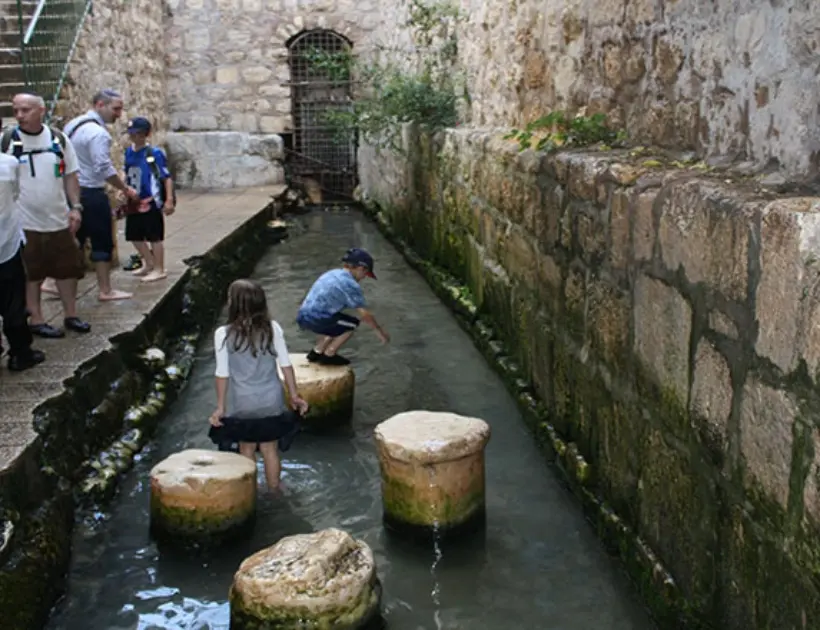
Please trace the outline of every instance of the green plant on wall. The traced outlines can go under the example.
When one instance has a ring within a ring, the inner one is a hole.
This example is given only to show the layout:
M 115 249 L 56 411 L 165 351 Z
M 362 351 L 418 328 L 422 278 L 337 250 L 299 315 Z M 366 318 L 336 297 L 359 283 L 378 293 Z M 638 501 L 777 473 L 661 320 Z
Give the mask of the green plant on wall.
M 467 97 L 461 75 L 456 69 L 458 48 L 455 28 L 461 18 L 458 8 L 446 1 L 407 0 L 408 20 L 406 24 L 414 47 L 413 55 L 404 51 L 382 49 L 364 61 L 356 59 L 348 67 L 358 83 L 358 96 L 347 111 L 329 111 L 325 116 L 325 122 L 335 129 L 338 134 L 346 138 L 357 131 L 367 143 L 400 151 L 402 126 L 407 123 L 416 123 L 423 131 L 432 132 L 457 125 L 459 99 Z
M 625 144 L 626 136 L 624 132 L 611 129 L 607 124 L 605 115 L 600 112 L 589 117 L 581 114 L 571 117 L 560 111 L 554 111 L 529 123 L 522 129 L 513 129 L 503 138 L 517 141 L 521 151 L 532 148 L 538 151 L 553 151 L 563 148 L 583 147 L 601 143 L 608 146 L 619 146 Z
M 345 82 L 351 80 L 354 62 L 354 58 L 352 54 L 349 50 L 330 52 L 316 47 L 311 47 L 303 53 L 303 59 L 307 64 L 312 74 L 326 77 L 331 81 Z

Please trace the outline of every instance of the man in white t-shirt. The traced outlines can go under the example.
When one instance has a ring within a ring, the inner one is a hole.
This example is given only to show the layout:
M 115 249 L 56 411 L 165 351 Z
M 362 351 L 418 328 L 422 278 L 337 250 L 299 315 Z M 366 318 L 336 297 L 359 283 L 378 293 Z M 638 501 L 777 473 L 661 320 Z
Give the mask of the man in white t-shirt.
M 23 237 L 18 213 L 15 206 L 19 190 L 19 163 L 11 156 L 0 154 L 0 314 L 3 324 L 3 331 L 9 343 L 9 353 L 8 366 L 11 371 L 22 371 L 43 362 L 46 356 L 40 351 L 32 349 L 32 336 L 27 324 L 26 305 L 26 276 L 21 253 Z
M 20 166 L 20 192 L 16 207 L 20 217 L 26 240 L 23 256 L 27 272 L 26 301 L 30 315 L 29 328 L 33 334 L 47 338 L 63 337 L 65 332 L 46 323 L 41 310 L 40 285 L 47 276 L 55 279 L 63 306 L 65 328 L 80 333 L 90 332 L 90 325 L 77 317 L 76 308 L 77 283 L 84 275 L 84 265 L 81 252 L 75 235 L 81 224 L 82 214 L 78 176 L 79 165 L 74 149 L 64 134 L 43 124 L 46 110 L 43 98 L 30 94 L 17 94 L 13 100 L 13 111 L 19 126 L 4 132 L 0 149 L 18 159 Z

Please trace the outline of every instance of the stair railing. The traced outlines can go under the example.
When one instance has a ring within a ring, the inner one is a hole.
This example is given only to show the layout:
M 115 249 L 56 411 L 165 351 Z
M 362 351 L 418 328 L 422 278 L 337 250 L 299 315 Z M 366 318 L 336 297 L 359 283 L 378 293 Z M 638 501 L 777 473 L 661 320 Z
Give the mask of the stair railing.
M 28 17 L 21 0 L 16 0 L 21 42 L 20 46 L 24 81 L 27 90 L 35 92 L 43 97 L 46 102 L 48 120 L 52 116 L 68 73 L 69 67 L 84 23 L 91 10 L 92 0 L 39 0 L 28 24 L 24 30 L 24 20 Z

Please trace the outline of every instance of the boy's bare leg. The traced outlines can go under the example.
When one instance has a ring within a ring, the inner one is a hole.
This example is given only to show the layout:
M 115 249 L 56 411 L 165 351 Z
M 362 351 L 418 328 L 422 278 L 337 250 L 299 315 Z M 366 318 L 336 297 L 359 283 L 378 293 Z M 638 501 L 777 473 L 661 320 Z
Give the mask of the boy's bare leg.
M 314 347 L 314 352 L 317 354 L 323 354 L 328 346 L 330 345 L 334 338 L 327 336 L 319 336 L 316 343 Z
M 336 355 L 337 351 L 351 338 L 355 331 L 355 329 L 331 339 L 330 343 L 326 345 L 324 352 L 325 356 L 331 357 Z
M 139 268 L 131 272 L 133 276 L 144 276 L 150 273 L 155 268 L 155 262 L 150 248 L 147 242 L 135 241 L 132 244 L 142 258 L 142 266 Z
M 153 260 L 153 270 L 143 278 L 143 282 L 150 282 L 160 280 L 166 278 L 167 274 L 164 267 L 164 246 L 163 242 L 155 242 L 151 244 L 151 252 Z

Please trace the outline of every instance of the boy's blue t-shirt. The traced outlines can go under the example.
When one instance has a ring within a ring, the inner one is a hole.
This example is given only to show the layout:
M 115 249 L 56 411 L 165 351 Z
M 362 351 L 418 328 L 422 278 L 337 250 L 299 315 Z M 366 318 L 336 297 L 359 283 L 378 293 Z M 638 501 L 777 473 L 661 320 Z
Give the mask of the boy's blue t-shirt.
M 327 319 L 345 309 L 357 309 L 365 306 L 365 301 L 363 293 L 359 284 L 346 269 L 334 269 L 322 274 L 313 285 L 304 300 L 299 310 L 298 319 L 313 321 L 319 321 Z
M 126 148 L 124 166 L 128 185 L 138 191 L 140 199 L 152 199 L 159 210 L 163 205 L 161 194 L 163 183 L 155 178 L 151 168 L 146 160 L 149 150 L 153 151 L 155 162 L 164 179 L 171 176 L 167 166 L 167 160 L 163 150 L 147 145 L 139 150 L 135 150 L 131 147 Z

